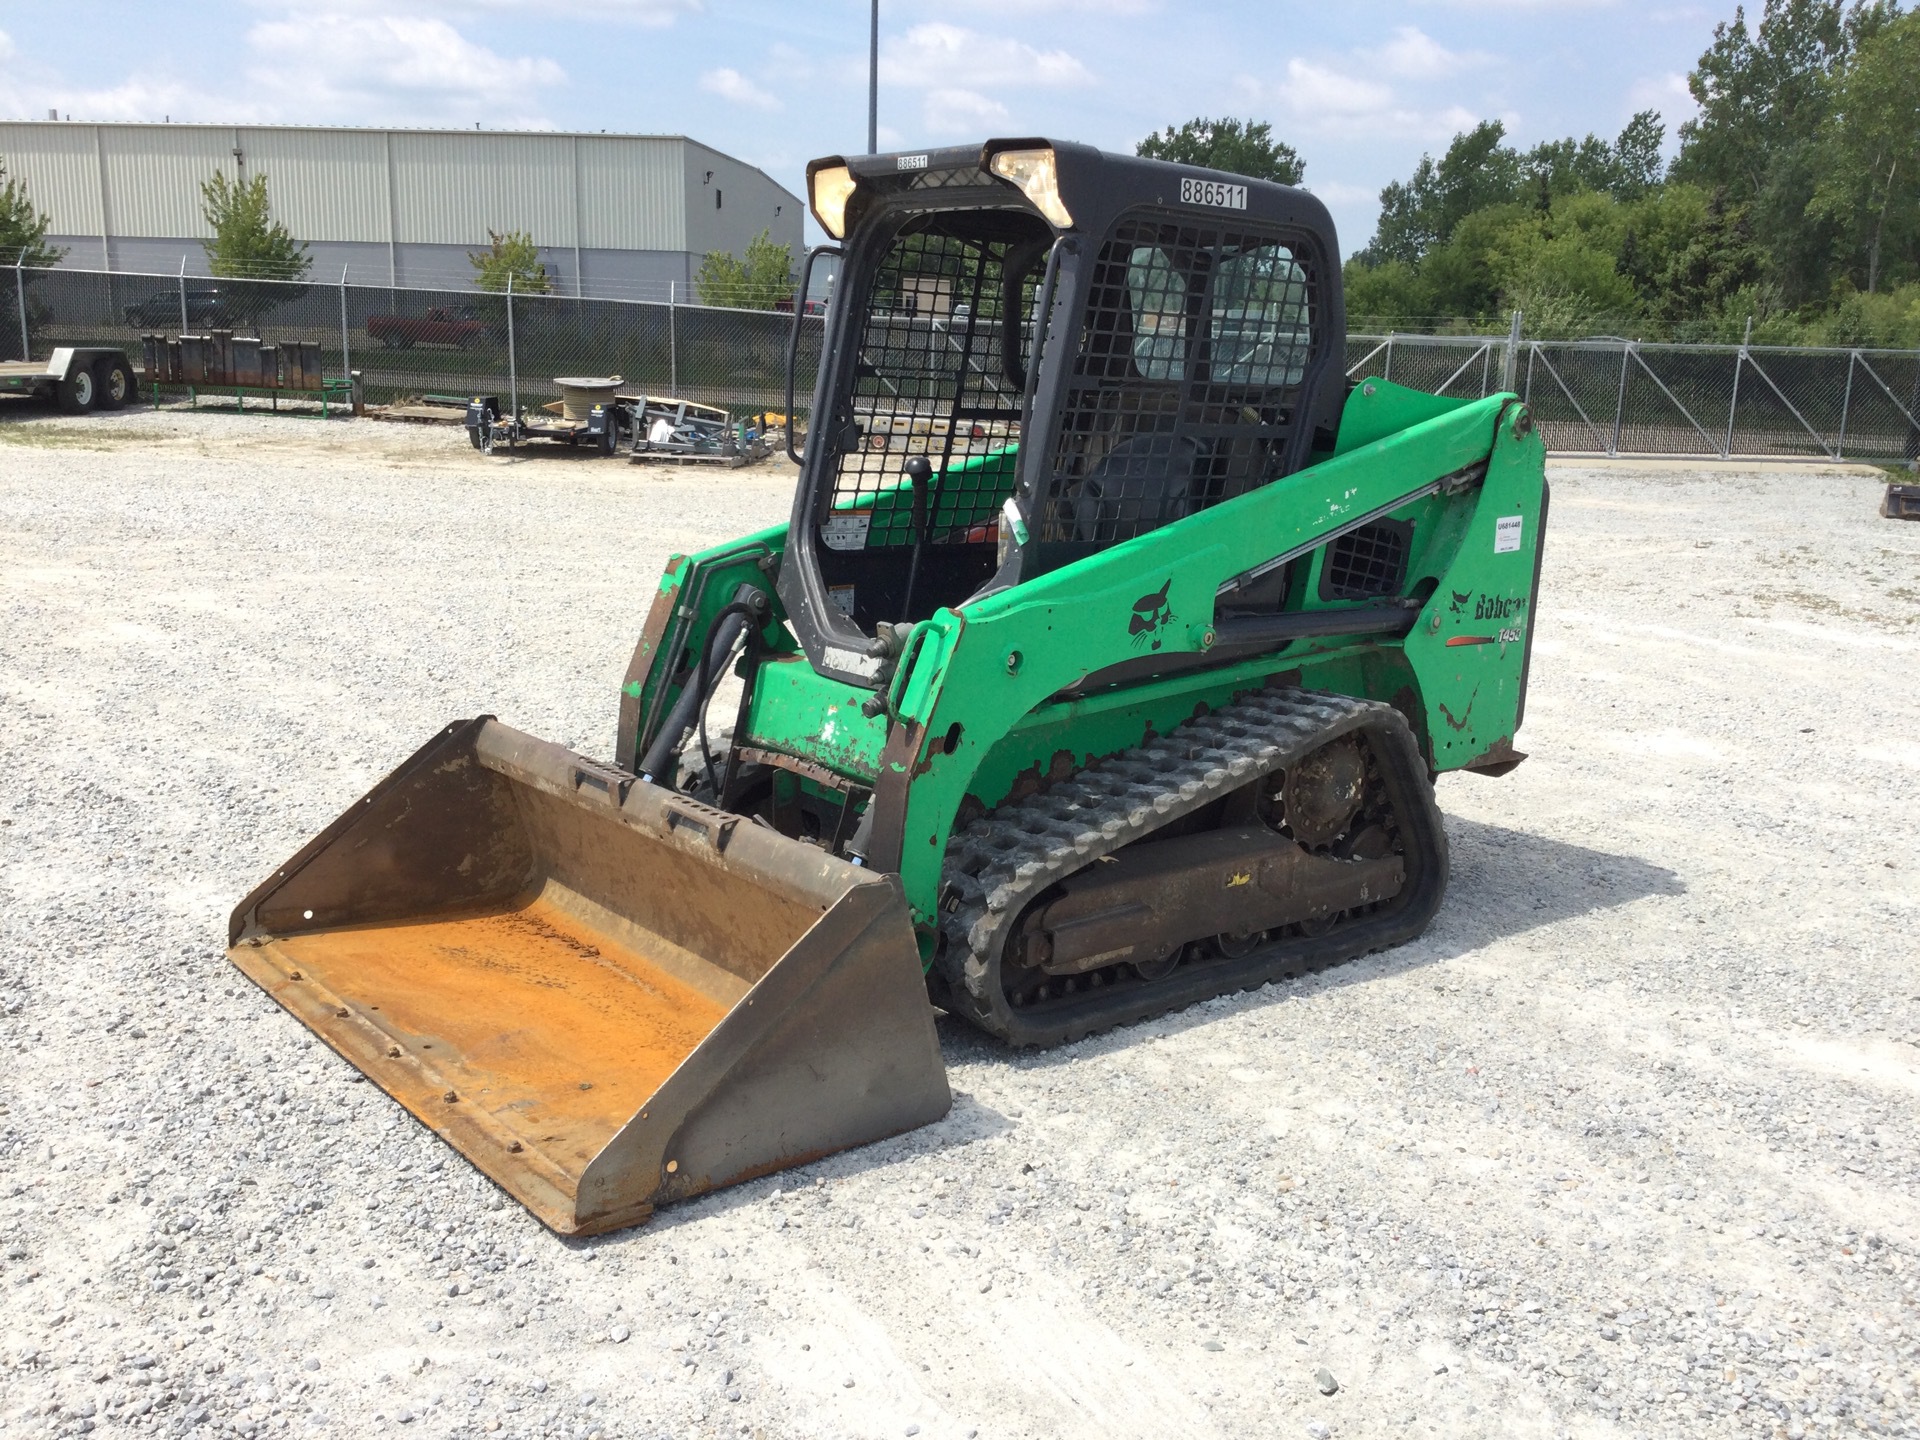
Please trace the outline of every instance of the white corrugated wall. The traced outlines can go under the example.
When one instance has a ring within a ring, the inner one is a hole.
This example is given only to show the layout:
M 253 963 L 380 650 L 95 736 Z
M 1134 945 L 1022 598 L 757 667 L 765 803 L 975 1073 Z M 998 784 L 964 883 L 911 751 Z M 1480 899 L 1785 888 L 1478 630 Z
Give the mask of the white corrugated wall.
M 482 245 L 489 231 L 525 230 L 541 246 L 572 247 L 575 243 L 571 139 L 557 135 L 496 134 L 453 135 L 393 132 L 394 182 L 400 243 Z
M 200 187 L 218 168 L 230 177 L 235 173 L 233 127 L 173 126 L 147 127 L 47 125 L 44 130 L 75 128 L 96 135 L 105 170 L 108 234 L 115 236 L 197 237 L 209 233 L 202 217 Z M 89 233 L 82 227 L 67 229 L 64 216 L 54 210 L 54 233 Z
M 684 177 L 686 142 L 677 138 L 635 138 L 604 136 L 579 136 L 581 240 L 583 247 L 670 250 L 687 250 Z
M 93 127 L 67 124 L 26 125 L 0 122 L 0 159 L 10 176 L 24 182 L 31 202 L 42 212 L 53 216 L 57 234 L 99 234 L 103 232 L 100 185 Z
M 541 247 L 694 252 L 715 248 L 738 249 L 771 220 L 776 237 L 789 224 L 797 241 L 800 200 L 756 170 L 679 137 L 241 126 L 0 122 L 0 156 L 51 219 L 55 235 L 171 239 L 205 235 L 199 186 L 218 169 L 233 174 L 237 147 L 246 174 L 267 173 L 274 211 L 301 240 L 391 244 L 484 245 L 487 231 L 526 230 Z M 707 168 L 727 191 L 726 210 L 713 214 Z M 71 263 L 93 263 L 77 253 Z
M 301 240 L 382 242 L 388 239 L 388 204 L 385 131 L 240 127 L 236 131 L 248 176 L 265 173 L 274 214 Z

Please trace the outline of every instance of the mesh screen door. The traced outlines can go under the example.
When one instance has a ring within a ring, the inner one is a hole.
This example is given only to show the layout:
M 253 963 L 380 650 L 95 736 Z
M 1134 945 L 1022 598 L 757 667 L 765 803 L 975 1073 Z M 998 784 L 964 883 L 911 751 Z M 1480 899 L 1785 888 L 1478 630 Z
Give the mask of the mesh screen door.
M 903 483 L 903 464 L 914 454 L 926 455 L 934 470 L 936 526 L 925 538 L 929 546 L 991 543 L 991 523 L 1009 488 L 1001 467 L 964 464 L 1018 444 L 1024 369 L 1038 284 L 1050 235 L 1040 221 L 1011 212 L 968 211 L 920 217 L 903 226 L 880 261 L 864 313 L 849 403 L 851 427 L 843 426 L 834 474 L 833 513 L 821 522 L 822 542 L 840 552 L 913 545 L 910 515 L 904 507 L 872 507 L 877 497 Z M 1002 349 L 1011 305 L 1016 354 Z
M 1051 462 L 1052 484 L 1041 527 L 1041 539 L 1097 547 L 1124 540 L 1260 485 L 1281 473 L 1296 419 L 1296 406 L 1318 329 L 1315 284 L 1301 252 L 1274 236 L 1157 219 L 1123 220 L 1094 260 L 1090 298 Z

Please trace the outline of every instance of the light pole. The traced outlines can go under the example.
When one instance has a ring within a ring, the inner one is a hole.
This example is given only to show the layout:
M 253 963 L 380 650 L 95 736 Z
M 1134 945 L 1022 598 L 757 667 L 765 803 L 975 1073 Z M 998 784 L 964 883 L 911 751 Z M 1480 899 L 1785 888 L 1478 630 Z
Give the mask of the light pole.
M 867 139 L 867 150 L 868 154 L 877 153 L 878 52 L 879 48 L 879 0 L 871 0 L 870 50 L 869 119 Z

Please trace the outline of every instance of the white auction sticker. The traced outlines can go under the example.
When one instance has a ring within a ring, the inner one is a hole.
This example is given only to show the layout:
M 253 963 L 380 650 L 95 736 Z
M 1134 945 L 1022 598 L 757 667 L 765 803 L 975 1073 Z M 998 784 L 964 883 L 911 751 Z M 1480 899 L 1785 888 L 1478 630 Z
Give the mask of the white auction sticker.
M 1495 554 L 1519 551 L 1522 544 L 1522 533 L 1523 517 L 1517 515 L 1497 517 L 1493 550 Z
M 1181 203 L 1239 210 L 1247 210 L 1248 190 L 1246 185 L 1183 177 L 1181 181 Z
M 841 551 L 857 551 L 865 548 L 870 526 L 871 512 L 843 512 L 831 515 L 821 526 L 821 540 L 829 548 Z

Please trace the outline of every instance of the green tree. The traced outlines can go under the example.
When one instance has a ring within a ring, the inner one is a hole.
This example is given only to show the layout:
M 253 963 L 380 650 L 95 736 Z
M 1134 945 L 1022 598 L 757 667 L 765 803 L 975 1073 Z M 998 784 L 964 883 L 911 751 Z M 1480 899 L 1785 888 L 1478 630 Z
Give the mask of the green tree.
M 294 283 L 303 279 L 312 265 L 303 245 L 295 240 L 286 226 L 271 216 L 266 176 L 263 172 L 248 180 L 229 181 L 217 168 L 212 178 L 201 185 L 203 217 L 212 233 L 202 243 L 212 275 L 235 282 L 222 287 L 224 300 L 236 319 L 256 325 L 265 312 L 304 292 L 304 288 Z
M 1863 268 L 1866 293 L 1875 293 L 1889 274 L 1896 283 L 1920 271 L 1920 99 L 1920 10 L 1889 23 L 1863 42 L 1838 82 L 1835 95 L 1837 118 L 1821 155 L 1813 207 L 1839 227 L 1844 249 L 1852 256 L 1856 274 Z
M 271 216 L 266 174 L 261 173 L 248 180 L 229 181 L 219 169 L 201 186 L 203 217 L 213 234 L 202 242 L 212 274 L 219 277 L 296 281 L 304 278 L 312 265 L 303 245 L 295 240 L 286 226 Z
M 1304 161 L 1293 147 L 1272 137 L 1269 123 L 1223 118 L 1217 120 L 1197 118 L 1176 129 L 1172 126 L 1139 142 L 1135 151 L 1139 156 L 1198 166 L 1289 185 L 1299 185 L 1304 177 Z
M 1418 325 L 1435 310 L 1424 278 L 1417 267 L 1397 259 L 1370 265 L 1359 256 L 1347 261 L 1343 273 L 1346 312 L 1350 328 L 1391 329 Z
M 1558 198 L 1547 212 L 1534 211 L 1495 230 L 1487 239 L 1487 263 L 1497 285 L 1499 311 L 1523 310 L 1533 333 L 1591 333 L 1594 329 L 1628 329 L 1641 312 L 1640 296 L 1632 280 L 1621 272 L 1619 262 L 1626 229 L 1623 207 L 1609 194 L 1589 190 Z
M 1605 187 L 1619 199 L 1635 200 L 1649 193 L 1663 182 L 1666 166 L 1662 154 L 1666 128 L 1655 110 L 1636 112 L 1613 143 L 1612 183 Z
M 495 232 L 488 228 L 490 244 L 486 250 L 468 253 L 469 262 L 476 272 L 475 285 L 484 292 L 505 292 L 510 286 L 515 293 L 551 293 L 552 281 L 529 233 L 519 231 Z
M 792 298 L 795 281 L 791 248 L 773 241 L 767 228 L 749 242 L 743 258 L 724 251 L 708 252 L 695 276 L 695 284 L 701 303 L 711 306 L 771 311 L 778 303 Z
M 1791 306 L 1822 300 L 1830 294 L 1836 249 L 1844 244 L 1844 226 L 1830 209 L 1814 204 L 1844 72 L 1854 52 L 1893 22 L 1899 11 L 1891 0 L 1766 0 L 1758 24 L 1749 29 L 1744 6 L 1736 9 L 1734 20 L 1716 26 L 1713 40 L 1689 76 L 1689 89 L 1701 109 L 1680 128 L 1681 149 L 1672 176 L 1725 194 L 1728 207 L 1745 211 L 1764 255 L 1767 284 Z
M 47 244 L 45 238 L 51 223 L 48 215 L 37 210 L 31 201 L 25 182 L 9 175 L 5 167 L 4 159 L 0 157 L 0 263 L 44 268 L 57 264 L 65 250 Z
M 1635 200 L 1660 183 L 1664 169 L 1661 153 L 1665 131 L 1657 111 L 1639 111 L 1612 143 L 1590 133 L 1580 141 L 1569 138 L 1537 144 L 1521 161 L 1523 183 L 1531 188 L 1540 209 L 1549 208 L 1554 198 L 1581 192 L 1602 192 L 1621 200 Z
M 1518 193 L 1521 176 L 1521 158 L 1504 143 L 1504 125 L 1498 121 L 1487 121 L 1455 137 L 1438 163 L 1425 154 L 1408 182 L 1392 182 L 1381 191 L 1382 212 L 1374 239 L 1366 252 L 1370 261 L 1397 260 L 1416 265 L 1429 251 L 1447 242 L 1462 218 L 1489 205 L 1510 202 Z

